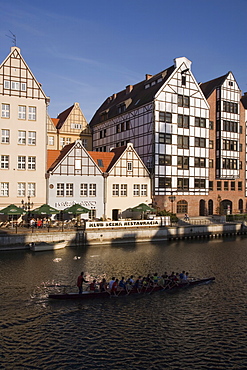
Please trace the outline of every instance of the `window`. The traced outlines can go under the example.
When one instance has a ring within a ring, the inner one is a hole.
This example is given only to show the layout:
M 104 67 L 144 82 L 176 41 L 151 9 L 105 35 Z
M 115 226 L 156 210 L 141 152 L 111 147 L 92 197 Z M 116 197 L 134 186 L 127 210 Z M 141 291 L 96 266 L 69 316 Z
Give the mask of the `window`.
M 89 184 L 89 196 L 96 196 L 96 184 Z
M 57 183 L 57 196 L 64 196 L 64 183 Z
M 24 119 L 25 121 L 26 117 L 26 106 L 19 106 L 18 109 L 18 118 L 20 119 Z
M 177 143 L 178 148 L 182 148 L 187 149 L 189 148 L 189 136 L 186 136 L 178 135 L 178 145 Z
M 102 159 L 97 159 L 98 166 L 102 168 L 103 166 L 104 168 L 103 161 Z
M 209 191 L 213 191 L 213 181 L 209 181 Z
M 36 157 L 32 156 L 29 156 L 28 159 L 28 170 L 36 170 Z
M 238 191 L 242 191 L 242 183 L 240 180 L 238 183 Z
M 165 177 L 159 177 L 159 188 L 171 188 L 171 178 Z
M 182 81 L 181 82 L 184 87 L 186 84 L 186 76 L 184 75 L 182 75 Z
M 10 130 L 6 129 L 2 129 L 1 133 L 2 131 L 1 142 L 4 143 L 9 143 L 10 141 Z
M 118 108 L 118 113 L 123 113 L 126 109 L 126 105 L 127 104 L 123 103 L 119 105 Z
M 48 145 L 50 146 L 54 146 L 54 137 L 53 136 L 49 136 L 48 139 Z
M 205 149 L 206 145 L 206 139 L 204 138 L 195 137 L 195 146 L 198 147 L 204 147 Z
M 159 121 L 161 122 L 172 123 L 172 113 L 168 112 L 164 112 L 160 111 L 159 114 Z
M 242 152 L 242 144 L 240 142 L 239 147 L 239 151 Z
M 9 183 L 5 182 L 1 182 L 1 190 L 0 188 L 1 192 L 0 195 L 6 197 L 10 196 L 9 195 Z
M 141 196 L 147 196 L 147 184 L 141 184 Z
M 214 141 L 213 140 L 209 140 L 209 149 L 213 149 L 214 147 Z
M 71 142 L 71 138 L 67 137 L 66 140 L 66 145 L 70 144 Z
M 130 130 L 130 121 L 128 121 L 130 120 L 126 121 L 126 130 Z
M 127 171 L 132 171 L 133 167 L 132 169 L 132 162 L 127 162 Z
M 228 181 L 224 181 L 224 191 L 228 191 L 229 190 L 229 186 Z
M 185 200 L 181 200 L 177 202 L 177 213 L 188 213 L 188 202 Z
M 18 131 L 18 144 L 20 144 L 25 145 L 26 143 L 26 132 L 24 131 Z
M 189 107 L 189 96 L 179 95 L 178 96 L 178 106 L 183 107 Z
M 223 120 L 223 130 L 229 132 L 233 132 L 237 133 L 238 131 L 238 122 L 231 121 L 225 120 Z
M 214 129 L 214 122 L 213 121 L 209 121 L 209 129 L 212 130 Z
M 138 184 L 134 184 L 133 191 L 133 196 L 139 196 L 140 194 L 140 185 Z
M 82 144 L 86 149 L 88 145 L 88 139 L 82 139 Z
M 88 196 L 88 184 L 86 183 L 82 183 L 80 186 L 80 195 L 83 196 Z
M 159 133 L 159 143 L 166 144 L 172 144 L 172 135 L 170 134 Z
M 195 127 L 200 127 L 205 128 L 206 126 L 206 119 L 204 118 L 199 117 L 195 117 Z
M 231 181 L 231 191 L 235 191 L 235 182 L 233 181 Z
M 106 137 L 106 129 L 102 130 L 98 133 L 100 133 L 100 138 L 102 138 Z
M 6 89 L 10 89 L 10 81 L 6 80 L 4 80 L 4 88 Z
M 163 165 L 170 166 L 171 164 L 172 158 L 171 160 L 171 155 L 160 154 L 159 157 L 159 165 Z
M 80 129 L 81 131 L 82 127 L 82 124 L 75 123 L 71 123 L 71 129 Z
M 119 123 L 116 127 L 116 133 L 120 133 L 121 131 L 121 126 Z
M 239 133 L 242 134 L 243 130 L 242 126 L 240 125 L 239 129 Z
M 1 155 L 1 169 L 9 169 L 9 156 L 7 155 Z
M 10 105 L 8 104 L 2 104 L 2 112 L 1 117 L 4 118 L 10 118 Z
M 115 196 L 119 196 L 119 184 L 113 184 L 112 191 L 112 195 Z
M 28 119 L 31 120 L 36 120 L 36 107 L 29 107 L 29 112 Z
M 36 184 L 34 183 L 28 183 L 27 191 L 27 195 L 31 197 L 35 197 L 36 195 Z
M 28 145 L 36 145 L 36 132 L 30 131 L 28 133 Z
M 81 159 L 75 159 L 75 170 L 80 170 L 82 166 L 81 165 Z
M 125 131 L 125 122 L 122 122 L 121 125 L 121 132 Z
M 221 181 L 217 181 L 217 191 L 221 191 Z
M 127 196 L 127 184 L 121 184 L 121 190 L 120 195 L 123 196 Z
M 195 182 L 194 185 L 195 183 L 195 188 L 200 189 L 205 189 L 206 185 L 206 180 L 204 179 L 199 179 L 195 178 Z
M 17 167 L 18 169 L 25 170 L 26 168 L 26 157 L 24 156 L 18 156 L 18 160 Z
M 214 164 L 213 161 L 213 159 L 209 159 L 209 168 L 213 168 Z
M 178 156 L 177 159 L 177 165 L 178 169 L 189 169 L 189 157 L 187 156 Z
M 65 139 L 66 138 L 62 137 L 60 139 L 60 146 L 63 148 L 65 145 Z
M 189 117 L 188 115 L 184 115 L 178 114 L 178 127 L 185 128 L 189 128 Z
M 223 140 L 223 150 L 237 151 L 237 143 L 238 145 L 237 141 L 231 140 Z
M 184 190 L 188 191 L 189 189 L 189 179 L 187 178 L 178 178 L 177 181 L 177 189 L 180 190 Z
M 242 167 L 242 161 L 239 161 L 239 168 L 241 171 Z
M 237 114 L 238 112 L 238 104 L 236 103 L 231 102 L 227 101 L 223 101 L 223 111 L 226 112 L 233 113 Z
M 26 184 L 24 183 L 18 183 L 17 193 L 19 197 L 25 197 L 26 195 Z
M 223 158 L 222 165 L 223 165 L 223 169 L 237 169 L 238 160 L 237 159 Z
M 66 184 L 66 188 L 65 195 L 68 196 L 73 196 L 73 183 L 68 183 Z
M 194 161 L 195 165 L 195 167 L 205 168 L 206 166 L 206 158 L 195 157 Z

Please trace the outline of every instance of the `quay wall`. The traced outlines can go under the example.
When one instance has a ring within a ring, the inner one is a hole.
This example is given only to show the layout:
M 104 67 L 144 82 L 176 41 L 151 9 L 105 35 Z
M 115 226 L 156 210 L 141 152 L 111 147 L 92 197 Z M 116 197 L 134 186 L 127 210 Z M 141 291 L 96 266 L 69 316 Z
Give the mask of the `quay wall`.
M 247 228 L 244 224 L 238 223 L 225 223 L 223 224 L 195 225 L 191 225 L 172 227 L 145 227 L 123 228 L 96 228 L 83 231 L 84 230 L 59 231 L 50 233 L 46 231 L 40 232 L 16 234 L 11 233 L 0 234 L 0 250 L 23 249 L 29 249 L 29 243 L 48 242 L 56 242 L 62 240 L 68 241 L 68 246 L 82 246 L 105 245 L 121 243 L 151 241 L 184 239 L 205 238 L 215 238 L 227 235 L 247 234 Z

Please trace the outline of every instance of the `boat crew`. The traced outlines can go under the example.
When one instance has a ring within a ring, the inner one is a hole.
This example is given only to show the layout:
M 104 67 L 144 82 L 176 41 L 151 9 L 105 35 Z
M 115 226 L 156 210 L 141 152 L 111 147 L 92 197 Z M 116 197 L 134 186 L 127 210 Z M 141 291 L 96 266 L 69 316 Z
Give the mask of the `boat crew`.
M 78 276 L 77 281 L 77 286 L 79 289 L 79 294 L 82 294 L 83 288 L 83 282 L 87 283 L 89 282 L 85 280 L 84 276 L 84 272 L 80 272 L 82 273 Z
M 111 292 L 112 288 L 112 287 L 115 281 L 115 277 L 112 277 L 112 278 L 109 283 L 109 289 Z
M 104 277 L 100 283 L 100 292 L 108 291 L 107 290 L 107 283 L 105 278 Z
M 93 281 L 93 282 L 90 283 L 87 289 L 88 290 L 91 292 L 95 292 L 97 287 L 95 278 Z
M 119 280 L 117 278 L 112 285 L 111 292 L 112 294 L 116 295 L 118 288 L 118 284 Z

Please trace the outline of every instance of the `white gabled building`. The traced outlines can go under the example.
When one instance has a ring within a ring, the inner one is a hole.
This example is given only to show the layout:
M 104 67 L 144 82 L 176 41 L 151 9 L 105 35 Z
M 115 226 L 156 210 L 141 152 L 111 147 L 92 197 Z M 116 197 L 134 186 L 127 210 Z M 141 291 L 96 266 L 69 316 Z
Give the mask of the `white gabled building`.
M 154 206 L 161 209 L 171 210 L 177 213 L 183 213 L 187 212 L 198 215 L 200 198 L 208 194 L 209 186 L 209 106 L 207 101 L 196 81 L 191 71 L 191 61 L 184 57 L 174 59 L 174 65 L 155 75 L 146 75 L 146 79 L 135 85 L 129 85 L 123 90 L 107 98 L 95 114 L 90 123 L 93 133 L 93 149 L 97 151 L 107 151 L 113 147 L 118 147 L 131 142 L 139 155 L 152 174 L 153 180 L 153 188 Z
M 21 201 L 26 203 L 29 196 L 34 208 L 44 203 L 46 199 L 46 182 L 45 178 L 46 168 L 46 127 L 47 107 L 49 100 L 42 89 L 41 85 L 36 79 L 28 66 L 22 56 L 19 47 L 13 46 L 9 54 L 0 66 L 0 107 L 1 111 L 0 118 L 0 158 L 1 162 L 0 169 L 0 208 L 8 205 L 12 203 L 21 206 Z
M 141 203 L 149 204 L 152 202 L 151 195 L 151 182 L 149 172 L 136 152 L 130 142 L 127 146 L 116 148 L 109 152 L 87 152 L 80 140 L 66 146 L 60 151 L 56 151 L 48 150 L 47 192 L 48 196 L 47 202 L 52 206 L 58 209 L 62 210 L 76 203 L 83 205 L 90 210 L 89 219 L 111 219 L 115 220 L 131 216 L 129 209 L 136 206 Z

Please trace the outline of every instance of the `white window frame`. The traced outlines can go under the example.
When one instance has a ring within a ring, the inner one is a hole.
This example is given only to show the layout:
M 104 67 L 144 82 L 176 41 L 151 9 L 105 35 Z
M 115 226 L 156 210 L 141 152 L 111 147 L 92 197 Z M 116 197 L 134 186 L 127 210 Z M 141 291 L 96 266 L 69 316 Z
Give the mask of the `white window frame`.
M 36 157 L 34 156 L 28 156 L 28 170 L 36 170 Z
M 88 196 L 88 184 L 86 183 L 81 183 L 80 188 L 80 196 Z
M 96 196 L 96 184 L 89 184 L 89 196 Z
M 54 140 L 55 142 L 54 137 L 55 136 L 48 136 L 48 145 L 50 146 L 54 146 Z
M 72 186 L 75 184 L 71 183 L 66 183 L 66 185 L 65 192 L 67 197 L 72 197 L 73 195 L 73 191 L 74 187 Z
M 18 144 L 21 145 L 25 145 L 26 143 L 26 131 L 24 131 L 20 130 L 19 132 L 18 130 Z
M 121 184 L 120 193 L 121 196 L 126 196 L 127 198 L 127 184 Z
M 112 187 L 112 196 L 119 196 L 119 184 L 113 184 Z
M 22 183 L 18 183 L 17 193 L 18 197 L 25 197 L 26 195 L 26 183 L 20 182 Z
M 18 107 L 18 119 L 26 120 L 26 106 L 20 105 Z
M 4 118 L 10 118 L 10 104 L 8 104 L 2 103 L 1 108 L 2 108 L 1 111 L 1 117 Z
M 60 137 L 60 146 L 63 148 L 65 145 L 65 138 L 64 137 Z
M 18 156 L 18 161 L 17 166 L 18 170 L 25 170 L 26 168 L 26 157 L 24 156 Z
M 36 183 L 28 183 L 27 186 L 27 196 L 34 197 L 36 196 Z
M 134 184 L 133 187 L 133 196 L 140 196 L 140 184 Z
M 35 121 L 36 121 L 37 111 L 36 107 L 34 106 L 29 106 L 28 120 Z
M 34 131 L 28 131 L 28 145 L 36 145 L 36 132 Z
M 0 192 L 0 196 L 4 197 L 8 197 L 9 195 L 9 183 L 7 182 L 1 182 Z
M 67 146 L 69 144 L 71 143 L 71 138 L 69 137 L 67 137 L 65 141 Z
M 65 192 L 64 191 L 65 186 L 64 185 L 66 184 L 62 183 L 57 183 L 57 196 L 64 196 Z
M 88 139 L 82 139 L 82 144 L 86 149 L 88 145 Z
M 4 80 L 4 88 L 6 89 L 10 89 L 10 81 L 8 80 Z
M 9 155 L 1 155 L 1 169 L 9 169 Z
M 127 171 L 132 171 L 133 169 L 133 167 L 132 162 L 127 162 Z
M 8 144 L 10 143 L 10 130 L 6 129 L 2 129 L 1 132 L 2 133 L 1 138 L 1 143 Z
M 16 91 L 20 90 L 20 83 L 16 81 L 11 81 L 11 89 L 14 90 L 18 90 Z
M 141 196 L 147 196 L 147 184 L 141 184 Z

